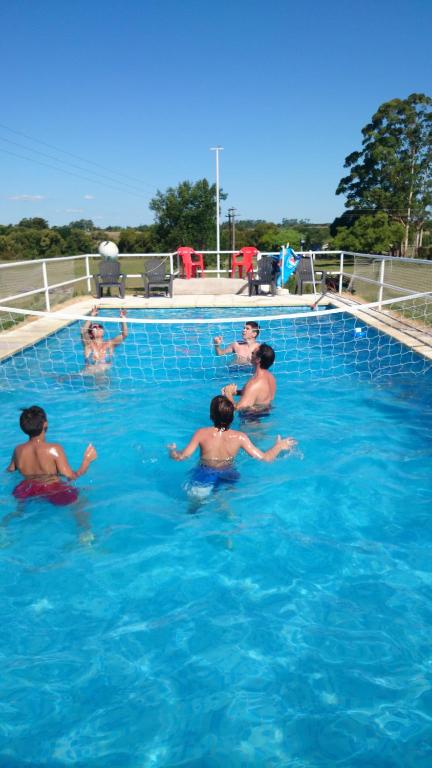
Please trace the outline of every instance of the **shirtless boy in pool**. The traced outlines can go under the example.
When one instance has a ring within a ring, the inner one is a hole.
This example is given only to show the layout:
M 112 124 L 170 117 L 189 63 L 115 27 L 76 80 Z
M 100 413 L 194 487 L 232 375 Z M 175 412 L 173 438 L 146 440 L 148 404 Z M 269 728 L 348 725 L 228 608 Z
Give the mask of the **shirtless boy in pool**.
M 76 501 L 78 497 L 78 489 L 60 479 L 60 475 L 70 480 L 74 480 L 86 473 L 91 462 L 98 458 L 95 448 L 90 444 L 86 447 L 80 467 L 77 471 L 71 469 L 62 446 L 57 443 L 50 443 L 46 441 L 46 432 L 48 428 L 48 423 L 45 411 L 38 406 L 32 406 L 23 410 L 20 417 L 20 427 L 28 436 L 28 441 L 15 447 L 7 472 L 12 472 L 18 470 L 25 477 L 15 488 L 13 492 L 14 497 L 20 501 L 35 497 L 44 498 L 52 504 L 58 506 L 68 505 Z
M 89 320 L 83 325 L 81 332 L 81 336 L 84 348 L 84 355 L 86 363 L 85 372 L 92 373 L 97 373 L 105 371 L 110 367 L 113 357 L 115 348 L 127 338 L 128 332 L 126 321 L 126 310 L 120 310 L 120 315 L 123 319 L 121 326 L 121 333 L 113 338 L 106 341 L 103 339 L 104 333 L 104 329 L 103 324 Z M 92 317 L 96 317 L 98 313 L 98 307 L 93 307 L 91 314 Z
M 253 321 L 246 322 L 242 332 L 243 341 L 235 341 L 228 345 L 226 348 L 222 349 L 222 345 L 223 341 L 222 336 L 215 336 L 213 340 L 216 355 L 221 356 L 229 354 L 236 354 L 236 363 L 239 365 L 246 365 L 251 364 L 251 357 L 254 350 L 258 348 L 259 344 L 256 340 L 260 331 L 258 323 Z
M 179 451 L 174 444 L 168 445 L 169 454 L 172 459 L 179 461 L 189 458 L 198 447 L 200 451 L 200 464 L 196 469 L 192 481 L 192 485 L 203 485 L 215 487 L 221 483 L 233 483 L 238 477 L 238 473 L 234 470 L 232 465 L 235 457 L 240 450 L 244 450 L 249 456 L 262 461 L 271 462 L 283 451 L 290 451 L 295 447 L 296 441 L 292 438 L 282 438 L 278 436 L 273 446 L 266 451 L 262 451 L 252 443 L 248 436 L 243 432 L 230 429 L 234 414 L 234 405 L 227 397 L 220 395 L 212 399 L 210 407 L 210 417 L 215 426 L 198 429 L 186 447 Z

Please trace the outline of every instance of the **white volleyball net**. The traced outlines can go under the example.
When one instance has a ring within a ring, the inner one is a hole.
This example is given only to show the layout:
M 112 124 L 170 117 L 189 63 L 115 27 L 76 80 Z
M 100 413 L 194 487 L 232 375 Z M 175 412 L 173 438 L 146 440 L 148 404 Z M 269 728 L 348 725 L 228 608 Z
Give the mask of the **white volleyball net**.
M 424 375 L 432 370 L 432 293 L 419 293 L 406 297 L 368 304 L 348 305 L 344 307 L 297 311 L 292 308 L 263 308 L 250 312 L 245 309 L 226 309 L 224 318 L 221 309 L 212 309 L 213 316 L 204 316 L 211 311 L 202 309 L 128 310 L 127 335 L 107 356 L 107 365 L 93 364 L 94 360 L 86 360 L 81 331 L 88 319 L 103 325 L 103 340 L 108 341 L 121 336 L 123 321 L 117 310 L 101 310 L 96 319 L 64 312 L 47 313 L 0 306 L 0 390 L 84 389 L 109 388 L 126 391 L 144 391 L 148 385 L 178 382 L 220 381 L 221 385 L 230 381 L 244 381 L 252 374 L 251 366 L 239 365 L 234 355 L 216 356 L 213 338 L 222 335 L 222 347 L 242 338 L 242 329 L 247 321 L 255 320 L 261 329 L 257 340 L 272 345 L 277 356 L 272 371 L 294 385 L 307 381 L 319 382 L 349 377 L 354 380 L 375 379 L 402 374 Z

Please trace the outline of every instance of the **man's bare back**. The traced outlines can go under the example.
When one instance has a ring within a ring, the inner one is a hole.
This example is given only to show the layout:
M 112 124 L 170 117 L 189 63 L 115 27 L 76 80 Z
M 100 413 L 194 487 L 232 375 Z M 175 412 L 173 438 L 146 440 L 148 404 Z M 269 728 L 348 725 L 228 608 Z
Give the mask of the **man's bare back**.
M 66 458 L 64 450 L 60 444 L 46 442 L 37 438 L 32 438 L 27 442 L 16 447 L 8 471 L 18 470 L 27 479 L 37 478 L 46 482 L 55 482 L 60 474 L 69 479 L 74 479 L 84 473 L 79 470 L 75 472 L 71 469 Z M 96 458 L 96 451 L 90 443 L 84 454 L 83 463 L 87 469 L 88 464 Z
M 15 447 L 10 464 L 6 469 L 10 472 L 19 471 L 27 479 L 36 479 L 46 483 L 58 481 L 59 474 L 70 480 L 78 478 L 86 472 L 91 462 L 97 458 L 96 449 L 90 444 L 86 447 L 80 468 L 76 472 L 70 467 L 63 448 L 60 444 L 46 442 L 46 435 L 48 424 L 47 418 L 44 410 L 37 405 L 23 410 L 20 419 L 20 426 L 29 437 L 28 441 Z
M 13 495 L 20 503 L 33 498 L 40 498 L 56 506 L 65 506 L 78 502 L 79 491 L 72 485 L 64 481 L 60 475 L 70 480 L 75 480 L 86 472 L 91 462 L 97 458 L 96 450 L 91 444 L 87 446 L 79 469 L 75 472 L 70 466 L 61 444 L 46 442 L 48 423 L 45 411 L 38 406 L 23 409 L 20 419 L 20 427 L 28 436 L 28 441 L 15 447 L 7 472 L 19 471 L 24 477 L 13 491 Z M 91 531 L 88 516 L 81 504 L 77 503 L 73 509 L 78 525 L 83 531 L 80 536 L 80 542 L 89 545 L 94 537 Z M 20 515 L 22 511 L 8 514 L 0 523 L 5 526 L 13 517 Z
M 255 366 L 255 371 L 253 375 L 242 389 L 239 402 L 235 406 L 236 410 L 242 411 L 247 410 L 266 410 L 270 407 L 276 392 L 276 381 L 274 377 L 264 365 L 270 367 L 274 359 L 274 351 L 267 345 L 261 344 L 258 351 L 253 352 L 252 362 Z M 229 384 L 222 389 L 222 393 L 234 404 L 234 396 L 238 394 L 237 384 Z M 265 353 L 263 357 L 260 356 L 263 349 Z

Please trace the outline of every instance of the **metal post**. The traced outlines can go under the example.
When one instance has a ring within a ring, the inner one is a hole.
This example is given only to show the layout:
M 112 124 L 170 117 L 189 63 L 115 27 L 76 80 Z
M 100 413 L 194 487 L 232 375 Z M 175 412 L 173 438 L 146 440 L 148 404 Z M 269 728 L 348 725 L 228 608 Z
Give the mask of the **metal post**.
M 174 270 L 173 263 L 173 253 L 171 253 L 169 254 L 170 270 L 170 275 L 173 275 Z
M 381 303 L 383 299 L 383 285 L 384 281 L 385 265 L 385 261 L 383 258 L 380 265 L 379 277 L 379 281 L 378 300 L 379 304 L 377 309 L 381 309 Z
M 228 223 L 230 235 L 230 247 L 233 251 L 232 246 L 232 214 L 233 208 L 229 208 L 227 216 L 228 216 Z M 230 276 L 232 267 L 232 254 L 230 251 L 228 258 L 228 276 Z
M 85 257 L 86 274 L 87 282 L 87 288 L 89 293 L 91 293 L 91 278 L 89 262 L 89 257 L 87 254 Z
M 314 294 L 316 293 L 316 289 L 315 272 L 315 255 L 310 251 L 311 266 L 312 274 L 313 288 Z
M 339 286 L 338 290 L 339 294 L 341 294 L 343 289 L 343 279 L 344 259 L 344 254 L 345 253 L 341 252 L 340 259 L 340 264 L 339 271 L 340 269 L 339 276 Z
M 229 226 L 230 236 L 230 248 L 233 253 L 235 252 L 235 224 L 236 208 L 232 207 L 228 209 L 228 214 L 227 214 Z M 230 253 L 228 259 L 228 271 L 229 275 L 231 274 L 232 264 L 232 253 Z
M 236 209 L 232 208 L 232 240 L 231 247 L 234 252 L 235 252 L 235 219 Z
M 223 150 L 222 146 L 218 146 L 210 148 L 211 150 L 216 152 L 216 239 L 217 261 L 217 277 L 220 278 L 220 216 L 219 193 L 219 152 Z
M 42 263 L 42 267 L 43 281 L 45 293 L 46 311 L 49 312 L 51 311 L 50 305 L 49 290 L 48 278 L 47 273 L 46 263 L 44 260 Z

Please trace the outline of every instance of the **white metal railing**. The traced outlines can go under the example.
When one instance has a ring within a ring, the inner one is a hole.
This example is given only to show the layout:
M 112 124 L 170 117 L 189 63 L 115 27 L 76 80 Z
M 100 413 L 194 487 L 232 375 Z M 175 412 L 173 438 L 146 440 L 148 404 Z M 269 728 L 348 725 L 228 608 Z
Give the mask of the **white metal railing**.
M 0 265 L 0 300 L 5 303 L 43 293 L 45 297 L 46 312 L 51 310 L 50 291 L 61 288 L 68 287 L 83 282 L 87 282 L 87 291 L 91 294 L 91 281 L 93 276 L 90 267 L 90 259 L 97 260 L 101 258 L 98 254 L 83 254 L 81 255 L 55 257 L 44 259 L 6 262 Z M 17 291 L 4 295 L 3 286 L 5 282 L 4 277 L 7 273 L 3 270 L 11 270 L 22 267 L 25 272 L 21 281 L 18 277 L 17 282 L 23 286 L 35 281 L 35 276 L 26 277 L 25 270 L 34 269 L 35 266 L 40 266 L 41 272 L 41 286 L 33 288 Z M 49 282 L 48 267 L 61 262 L 71 264 L 84 262 L 84 273 L 80 276 L 52 283 Z M 169 273 L 175 276 L 180 275 L 180 258 L 176 252 L 166 252 L 164 253 L 125 253 L 119 254 L 118 259 L 142 259 L 158 257 L 165 257 L 169 262 Z M 202 251 L 204 255 L 211 256 L 216 255 L 216 269 L 206 269 L 204 273 L 220 276 L 229 270 L 221 269 L 220 257 L 226 255 L 232 255 L 237 251 Z M 126 278 L 138 278 L 142 276 L 142 272 L 126 272 Z
M 342 292 L 344 277 L 349 279 L 348 289 L 353 291 L 354 285 L 364 284 L 365 288 L 374 286 L 376 290 L 376 299 L 379 306 L 383 302 L 384 290 L 398 294 L 411 294 L 418 291 L 432 291 L 432 261 L 405 257 L 394 257 L 386 255 L 368 254 L 344 251 L 340 256 L 339 294 Z M 345 267 L 347 259 L 353 260 L 352 271 Z M 378 276 L 373 276 L 374 264 L 377 268 Z M 371 301 L 371 295 L 366 295 L 367 301 Z
M 351 287 L 354 282 L 376 287 L 376 300 L 382 303 L 385 289 L 402 293 L 411 293 L 424 290 L 432 291 L 432 261 L 417 259 L 343 251 L 304 251 L 299 253 L 311 259 L 314 269 L 320 270 L 319 262 L 329 257 L 336 256 L 340 262 L 331 273 L 338 278 L 338 292 L 342 293 L 344 278 L 349 278 Z M 82 283 L 86 283 L 86 290 L 90 295 L 92 276 L 90 261 L 101 259 L 97 253 L 2 263 L 0 267 L 0 302 L 4 304 L 39 294 L 44 294 L 46 311 L 51 311 L 51 301 L 50 292 Z M 144 259 L 158 257 L 165 257 L 169 263 L 170 274 L 177 276 L 181 273 L 178 252 L 165 253 L 125 253 L 119 255 L 119 259 Z M 227 268 L 221 268 L 221 256 L 232 256 L 236 251 L 213 251 L 202 251 L 205 256 L 216 256 L 216 268 L 205 268 L 206 275 L 215 275 L 219 278 L 229 272 Z M 64 274 L 69 266 L 75 274 L 75 265 L 83 264 L 83 274 L 76 277 Z M 50 282 L 50 275 L 53 265 L 59 265 L 61 274 L 57 273 L 55 281 Z M 142 272 L 127 272 L 125 278 L 141 278 Z M 12 291 L 9 295 L 4 295 L 6 284 L 21 290 Z M 10 270 L 18 270 L 8 282 L 7 275 Z M 426 285 L 420 285 L 418 279 L 420 273 Z M 262 252 L 262 255 L 276 255 L 275 252 Z M 38 282 L 38 287 L 27 287 Z M 353 263 L 350 271 L 349 261 Z M 374 270 L 378 272 L 376 277 Z

